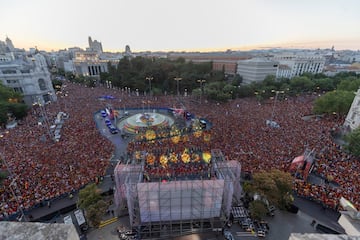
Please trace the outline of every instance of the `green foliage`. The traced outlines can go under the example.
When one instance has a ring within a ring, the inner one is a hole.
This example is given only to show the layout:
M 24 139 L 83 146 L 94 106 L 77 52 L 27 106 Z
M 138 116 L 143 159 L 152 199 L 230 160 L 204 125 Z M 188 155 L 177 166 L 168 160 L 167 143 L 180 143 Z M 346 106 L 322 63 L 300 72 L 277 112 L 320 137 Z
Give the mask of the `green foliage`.
M 348 143 L 349 144 L 345 147 L 355 156 L 360 156 L 360 128 L 358 128 L 356 129 L 347 135 L 346 134 L 345 138 Z
M 337 90 L 350 91 L 356 92 L 359 89 L 360 85 L 360 79 L 355 77 L 349 77 L 340 81 L 340 82 L 337 86 Z
M 320 78 L 316 79 L 313 79 L 315 88 L 314 91 L 331 91 L 335 89 L 335 83 L 334 79 L 330 78 Z
M 89 219 L 91 225 L 95 227 L 99 225 L 101 222 L 103 216 L 106 212 L 107 209 L 109 205 L 103 200 L 99 200 L 94 204 L 88 207 L 88 208 L 86 211 L 87 218 Z
M 7 117 L 8 111 L 8 107 L 9 103 L 2 101 L 0 101 L 0 125 L 4 125 L 6 124 L 8 120 L 8 115 Z
M 13 116 L 17 119 L 23 119 L 27 114 L 27 112 L 29 108 L 27 105 L 20 103 L 12 103 L 8 105 L 8 111 L 13 114 Z
M 197 81 L 199 79 L 206 79 L 207 83 L 224 80 L 224 73 L 220 71 L 212 71 L 212 63 L 210 62 L 199 63 L 187 62 L 182 58 L 173 61 L 167 59 L 153 58 L 153 59 L 141 57 L 130 58 L 124 57 L 119 62 L 117 66 L 113 66 L 108 62 L 108 73 L 104 73 L 100 74 L 100 82 L 104 84 L 107 80 L 112 82 L 112 85 L 116 87 L 123 88 L 137 89 L 141 92 L 149 92 L 150 84 L 146 77 L 154 77 L 151 81 L 151 87 L 154 95 L 158 93 L 162 94 L 166 92 L 172 94 L 177 94 L 177 83 L 174 79 L 175 77 L 179 77 L 183 79 L 179 82 L 179 90 L 182 94 L 186 88 L 189 93 L 200 86 Z
M 96 203 L 100 200 L 101 200 L 101 196 L 100 193 L 95 184 L 88 184 L 84 189 L 80 190 L 79 195 L 78 206 L 83 209 L 87 210 L 90 206 L 95 204 Z
M 315 85 L 315 83 L 307 77 L 306 76 L 303 76 L 299 77 L 293 77 L 290 81 L 290 86 L 293 91 L 297 93 L 314 91 L 313 90 Z
M 264 203 L 265 202 L 263 202 L 259 200 L 254 200 L 256 201 L 252 201 L 249 205 L 249 209 L 251 217 L 258 220 L 263 219 L 263 218 L 266 214 L 267 213 L 267 209 Z
M 16 101 L 21 102 L 22 98 L 22 95 L 16 92 L 11 88 L 5 86 L 0 82 L 0 101 L 8 101 L 10 99 L 16 99 Z
M 254 96 L 254 92 L 255 92 L 252 86 L 250 85 L 243 85 L 242 87 L 241 85 L 239 89 L 238 87 L 237 94 L 238 92 L 238 97 L 243 98 L 243 97 L 247 97 Z
M 0 186 L 5 179 L 6 179 L 9 174 L 8 172 L 4 170 L 0 170 Z
M 236 74 L 233 79 L 232 78 L 231 84 L 235 86 L 240 86 L 241 82 L 242 84 L 243 78 L 238 74 Z
M 60 90 L 63 83 L 61 80 L 55 80 L 57 79 L 53 80 L 52 81 L 53 88 L 57 91 L 59 91 Z
M 331 91 L 333 92 L 329 92 L 322 96 L 316 99 L 313 110 L 315 114 L 319 114 L 326 113 L 330 114 L 334 113 L 339 114 L 346 114 L 349 110 L 355 95 L 353 92 L 345 91 Z
M 204 87 L 204 92 L 207 99 L 215 101 L 223 102 L 228 101 L 226 100 L 231 99 L 236 90 L 236 87 L 229 84 L 224 83 L 226 82 L 221 82 L 217 81 L 216 82 L 212 82 L 208 84 Z
M 250 187 L 247 187 L 254 193 L 258 193 L 263 196 L 265 196 L 268 201 L 272 204 L 276 206 L 281 209 L 285 209 L 291 202 L 291 198 L 288 197 L 291 192 L 292 188 L 292 178 L 290 174 L 279 170 L 275 169 L 267 172 L 263 171 L 253 174 L 253 180 Z
M 0 82 L 0 125 L 3 125 L 7 123 L 8 119 L 8 115 L 16 117 L 17 119 L 21 119 L 26 116 L 28 108 L 25 104 L 21 103 L 22 101 L 22 95 L 18 93 L 16 93 L 13 89 L 3 86 Z
M 56 71 L 58 75 L 65 76 L 65 70 L 62 68 L 57 68 Z
M 65 74 L 65 78 L 68 79 L 68 80 L 73 82 L 74 81 L 76 76 L 71 72 L 66 72 Z

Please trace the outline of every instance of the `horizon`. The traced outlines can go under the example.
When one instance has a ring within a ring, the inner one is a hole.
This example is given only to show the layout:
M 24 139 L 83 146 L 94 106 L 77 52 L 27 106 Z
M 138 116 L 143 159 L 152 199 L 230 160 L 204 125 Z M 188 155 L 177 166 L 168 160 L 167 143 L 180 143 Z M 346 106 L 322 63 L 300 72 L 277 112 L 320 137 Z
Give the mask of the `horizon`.
M 177 49 L 179 48 L 171 49 L 133 49 L 130 45 L 131 52 L 135 53 L 144 52 L 189 52 L 187 53 L 195 52 L 199 52 L 203 53 L 210 52 L 225 52 L 229 50 L 234 52 L 238 51 L 242 51 L 246 52 L 248 51 L 271 50 L 275 49 L 284 50 L 309 50 L 326 49 L 330 49 L 334 46 L 335 51 L 359 51 L 360 48 L 355 47 L 351 47 L 351 45 L 346 45 L 342 44 L 336 45 L 331 42 L 327 43 L 315 44 L 312 42 L 306 42 L 302 43 L 284 43 L 283 45 L 279 44 L 268 44 L 250 45 L 246 46 L 238 47 L 231 46 L 227 47 L 201 49 Z M 84 50 L 90 46 L 75 46 L 47 47 L 42 47 L 41 43 L 33 46 L 18 46 L 14 40 L 11 37 L 7 36 L 12 41 L 15 48 L 28 50 L 36 47 L 39 51 L 56 52 L 62 50 L 66 50 L 77 47 Z M 123 46 L 123 49 L 119 48 L 115 49 L 108 49 L 103 44 L 103 52 L 117 53 L 124 52 L 125 46 Z M 92 39 L 98 41 L 102 43 L 101 39 Z
M 55 51 L 72 47 L 78 47 L 85 49 L 88 45 L 88 36 L 102 43 L 105 52 L 121 52 L 125 50 L 125 46 L 129 45 L 132 52 L 183 51 L 197 52 L 222 51 L 229 49 L 234 51 L 280 47 L 284 48 L 317 49 L 330 48 L 334 45 L 336 50 L 360 50 L 360 32 L 357 28 L 360 24 L 360 16 L 357 11 L 360 7 L 360 2 L 356 0 L 316 0 L 291 1 L 283 0 L 225 0 L 220 3 L 215 1 L 202 0 L 192 1 L 188 0 L 176 1 L 156 0 L 152 1 L 136 0 L 105 0 L 100 4 L 95 0 L 64 0 L 59 4 L 54 0 L 14 0 L 10 1 L 0 0 L 2 4 L 0 11 L 0 39 L 5 39 L 7 35 L 12 40 L 15 47 L 27 49 L 36 47 L 40 50 Z

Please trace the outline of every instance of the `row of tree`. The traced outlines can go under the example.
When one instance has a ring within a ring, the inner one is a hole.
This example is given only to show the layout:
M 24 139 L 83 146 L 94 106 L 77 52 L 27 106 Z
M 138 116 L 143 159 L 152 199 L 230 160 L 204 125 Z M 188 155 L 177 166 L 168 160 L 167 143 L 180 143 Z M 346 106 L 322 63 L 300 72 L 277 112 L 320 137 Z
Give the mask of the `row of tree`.
M 183 95 L 185 91 L 190 94 L 197 95 L 201 95 L 209 100 L 220 101 L 225 101 L 239 97 L 251 97 L 256 96 L 260 101 L 274 96 L 276 92 L 281 92 L 283 97 L 309 93 L 323 93 L 335 90 L 340 91 L 356 91 L 360 85 L 360 77 L 355 73 L 339 73 L 333 77 L 329 77 L 323 74 L 312 74 L 308 73 L 289 79 L 285 78 L 277 79 L 273 76 L 267 76 L 262 82 L 254 82 L 250 84 L 242 84 L 242 77 L 238 75 L 230 77 L 223 71 L 217 71 L 212 69 L 212 62 L 194 63 L 190 61 L 186 61 L 182 58 L 175 60 L 156 58 L 148 58 L 140 57 L 130 58 L 124 57 L 115 65 L 108 63 L 108 72 L 102 72 L 100 75 L 100 84 L 106 84 L 110 83 L 114 87 L 123 89 L 127 88 L 133 91 L 137 89 L 140 93 L 145 92 L 149 93 L 151 89 L 153 95 L 166 94 L 177 94 L 177 89 Z M 76 76 L 70 73 L 63 72 L 67 79 L 76 82 L 85 84 L 90 87 L 94 87 L 98 83 L 94 78 L 87 76 Z

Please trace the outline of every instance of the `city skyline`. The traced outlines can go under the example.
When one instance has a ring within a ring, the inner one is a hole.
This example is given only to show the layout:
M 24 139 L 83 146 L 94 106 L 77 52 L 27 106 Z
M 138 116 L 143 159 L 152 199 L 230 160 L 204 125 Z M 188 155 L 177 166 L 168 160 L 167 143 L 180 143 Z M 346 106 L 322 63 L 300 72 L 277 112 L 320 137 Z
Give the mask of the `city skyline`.
M 286 48 L 330 48 L 334 45 L 337 50 L 347 49 L 354 50 L 360 49 L 360 16 L 357 12 L 360 7 L 360 2 L 353 0 L 316 0 L 291 1 L 283 0 L 228 0 L 222 1 L 202 0 L 192 1 L 188 0 L 178 1 L 155 0 L 151 1 L 137 0 L 105 0 L 101 2 L 93 0 L 80 0 L 74 1 L 64 0 L 60 2 L 53 0 L 35 0 L 31 1 L 19 0 L 6 1 L 0 0 L 2 7 L 0 11 L 0 41 L 8 37 L 13 41 L 15 47 L 28 49 L 36 47 L 40 50 L 52 51 L 73 47 L 88 48 L 88 37 L 101 42 L 105 51 L 122 52 L 128 44 L 134 52 L 145 51 L 202 51 L 245 50 L 281 47 Z

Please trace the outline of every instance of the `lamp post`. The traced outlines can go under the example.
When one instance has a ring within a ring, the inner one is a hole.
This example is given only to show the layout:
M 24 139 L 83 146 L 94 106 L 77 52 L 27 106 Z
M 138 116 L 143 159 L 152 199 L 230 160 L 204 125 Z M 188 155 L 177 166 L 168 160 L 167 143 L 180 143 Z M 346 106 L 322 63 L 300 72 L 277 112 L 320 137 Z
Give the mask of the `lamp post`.
M 48 134 L 50 139 L 53 140 L 50 129 L 50 124 L 47 115 L 45 107 L 45 103 L 43 99 L 41 99 L 38 95 L 37 99 L 37 103 L 34 104 L 37 105 L 38 105 L 41 114 L 42 120 L 45 124 L 46 130 Z
M 196 81 L 200 83 L 200 91 L 201 89 L 200 96 L 200 104 L 202 101 L 203 87 L 203 83 L 204 83 L 207 81 L 203 79 L 200 79 Z
M 278 96 L 279 93 L 284 93 L 284 91 L 277 91 L 273 90 L 270 92 L 275 92 L 274 104 L 273 106 L 271 118 L 270 120 L 273 121 L 275 110 L 275 108 Z
M 179 89 L 179 81 L 183 80 L 182 79 L 181 77 L 175 77 L 174 80 L 177 81 L 177 96 L 181 95 L 180 94 Z
M 150 97 L 152 95 L 151 92 L 151 82 L 153 79 L 153 78 L 151 75 L 150 77 L 146 77 L 146 80 L 150 81 L 149 82 L 149 91 Z

